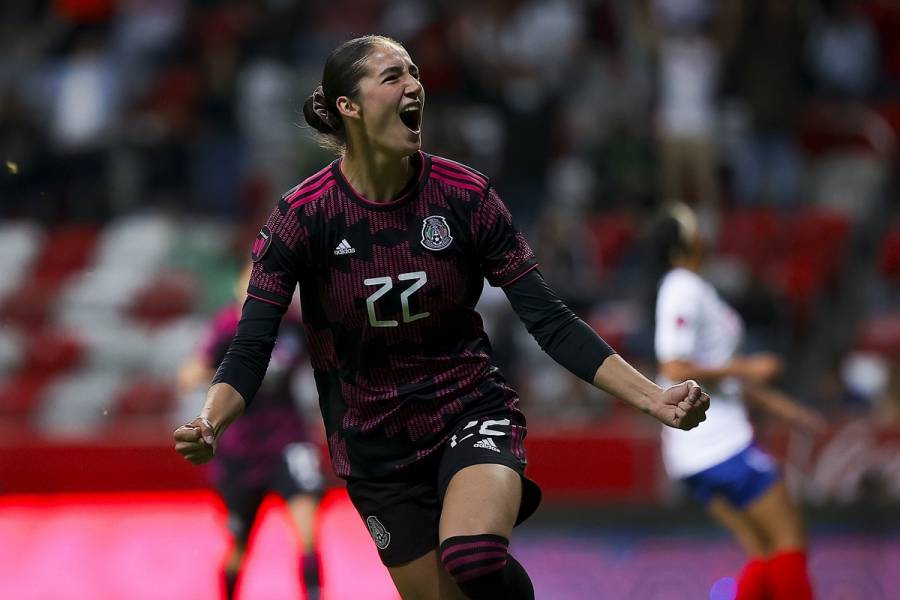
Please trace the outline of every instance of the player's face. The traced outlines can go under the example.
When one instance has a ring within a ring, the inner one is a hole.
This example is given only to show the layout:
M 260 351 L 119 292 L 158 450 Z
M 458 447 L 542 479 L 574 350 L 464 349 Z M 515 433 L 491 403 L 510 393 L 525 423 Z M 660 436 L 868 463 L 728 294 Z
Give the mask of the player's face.
M 399 156 L 407 156 L 417 151 L 421 145 L 421 132 L 424 104 L 424 89 L 420 82 L 418 69 L 404 48 L 391 44 L 377 44 L 367 58 L 367 74 L 360 80 L 359 107 L 360 121 L 369 145 Z

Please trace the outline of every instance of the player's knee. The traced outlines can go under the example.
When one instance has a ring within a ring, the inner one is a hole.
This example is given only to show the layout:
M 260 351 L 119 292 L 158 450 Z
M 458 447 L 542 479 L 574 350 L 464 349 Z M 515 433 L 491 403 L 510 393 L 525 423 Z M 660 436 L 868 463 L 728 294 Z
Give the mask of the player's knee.
M 482 534 L 450 537 L 441 544 L 440 549 L 441 561 L 451 577 L 467 596 L 473 600 L 497 598 L 504 589 L 504 576 L 508 560 L 508 539 L 499 535 Z

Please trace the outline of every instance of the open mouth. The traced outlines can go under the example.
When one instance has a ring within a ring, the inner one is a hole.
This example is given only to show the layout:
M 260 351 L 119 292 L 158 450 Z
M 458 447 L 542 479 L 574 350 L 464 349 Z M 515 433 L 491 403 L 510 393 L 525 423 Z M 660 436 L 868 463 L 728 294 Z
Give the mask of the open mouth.
M 422 114 L 422 106 L 420 103 L 416 102 L 401 109 L 399 116 L 404 125 L 413 133 L 419 133 L 421 124 Z

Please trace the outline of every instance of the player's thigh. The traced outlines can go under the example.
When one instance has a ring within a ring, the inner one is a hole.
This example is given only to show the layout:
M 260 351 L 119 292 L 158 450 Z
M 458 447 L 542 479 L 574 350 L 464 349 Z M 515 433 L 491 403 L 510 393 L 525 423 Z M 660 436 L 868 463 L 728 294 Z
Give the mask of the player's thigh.
M 324 478 L 321 468 L 320 452 L 316 445 L 305 443 L 293 443 L 285 446 L 279 466 L 270 483 L 270 487 L 285 499 L 293 521 L 297 528 L 305 550 L 310 550 L 314 539 L 314 519 L 324 485 Z
M 749 518 L 736 508 L 726 499 L 720 496 L 714 496 L 706 505 L 707 511 L 714 520 L 729 531 L 747 555 L 751 557 L 762 557 L 768 555 L 768 549 L 766 539 Z
M 423 556 L 405 564 L 388 568 L 391 577 L 403 600 L 466 600 L 464 596 L 452 580 L 440 561 L 437 550 L 432 550 Z
M 286 503 L 293 523 L 298 531 L 298 535 L 302 543 L 304 552 L 311 550 L 315 544 L 315 518 L 317 513 L 319 501 L 319 496 L 307 494 L 297 494 L 287 499 Z
M 464 535 L 494 534 L 509 538 L 517 518 L 522 497 L 522 477 L 517 471 L 505 465 L 493 463 L 484 463 L 465 467 L 454 474 L 445 493 L 441 515 L 439 533 L 441 542 L 450 537 Z
M 769 542 L 770 549 L 775 552 L 788 549 L 804 548 L 806 544 L 805 530 L 801 513 L 791 498 L 783 481 L 778 481 L 758 498 L 745 507 L 744 513 L 753 524 L 755 528 L 762 532 Z

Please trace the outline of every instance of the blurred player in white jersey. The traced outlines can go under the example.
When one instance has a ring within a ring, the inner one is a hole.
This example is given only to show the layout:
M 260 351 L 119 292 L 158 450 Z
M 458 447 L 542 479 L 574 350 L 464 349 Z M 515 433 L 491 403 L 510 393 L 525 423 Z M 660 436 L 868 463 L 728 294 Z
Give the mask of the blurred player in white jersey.
M 781 369 L 781 362 L 775 355 L 766 353 L 743 355 L 739 353 L 744 327 L 741 318 L 700 275 L 704 259 L 704 244 L 694 212 L 684 204 L 676 204 L 666 211 L 653 232 L 659 259 L 667 269 L 659 285 L 656 306 L 655 349 L 660 368 L 660 385 L 689 378 L 699 380 L 712 397 L 706 423 L 690 431 L 667 429 L 662 432 L 663 459 L 669 476 L 684 482 L 716 521 L 728 528 L 750 559 L 739 576 L 737 600 L 807 600 L 814 598 L 806 567 L 806 541 L 802 516 L 789 496 L 774 459 L 754 444 L 754 434 L 744 402 L 751 402 L 795 425 L 814 432 L 825 426 L 821 417 L 770 385 Z

